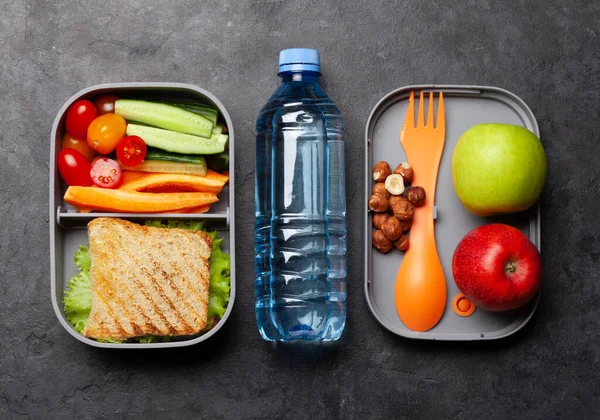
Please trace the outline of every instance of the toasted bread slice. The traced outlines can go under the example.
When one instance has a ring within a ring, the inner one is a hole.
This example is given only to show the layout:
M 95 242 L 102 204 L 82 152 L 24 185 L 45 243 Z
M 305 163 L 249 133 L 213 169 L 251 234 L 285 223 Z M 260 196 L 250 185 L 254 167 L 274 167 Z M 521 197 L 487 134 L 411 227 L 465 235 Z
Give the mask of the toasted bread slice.
M 92 291 L 92 307 L 88 323 L 81 333 L 85 336 L 97 339 L 123 340 L 147 335 L 164 336 L 193 335 L 203 330 L 207 322 L 209 290 L 209 259 L 212 248 L 212 240 L 206 232 L 141 226 L 124 220 L 111 218 L 96 218 L 87 225 L 90 244 Z

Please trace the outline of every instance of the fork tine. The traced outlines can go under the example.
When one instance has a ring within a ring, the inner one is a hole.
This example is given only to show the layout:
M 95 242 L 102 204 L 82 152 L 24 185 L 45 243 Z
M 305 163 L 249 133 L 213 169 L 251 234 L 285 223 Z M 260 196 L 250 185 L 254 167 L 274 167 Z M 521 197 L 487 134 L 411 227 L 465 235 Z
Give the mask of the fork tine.
M 444 93 L 440 92 L 438 104 L 438 112 L 436 124 L 436 129 L 440 129 L 444 131 L 445 133 L 445 114 L 444 105 L 443 94 Z
M 433 91 L 431 91 L 429 96 L 428 113 L 426 126 L 433 129 L 434 125 L 434 113 L 433 109 L 434 96 Z
M 408 128 L 410 123 L 410 129 L 414 129 L 414 91 L 411 91 L 410 94 L 409 98 L 407 111 L 403 127 L 401 134 Z
M 417 127 L 421 127 L 425 124 L 424 117 L 424 93 L 425 92 L 421 91 L 420 96 L 419 111 L 418 109 Z

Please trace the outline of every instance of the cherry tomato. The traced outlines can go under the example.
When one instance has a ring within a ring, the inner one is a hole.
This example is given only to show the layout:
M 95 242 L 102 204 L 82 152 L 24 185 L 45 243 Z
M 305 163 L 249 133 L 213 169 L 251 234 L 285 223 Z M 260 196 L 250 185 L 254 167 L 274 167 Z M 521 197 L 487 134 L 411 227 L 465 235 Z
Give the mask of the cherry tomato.
M 102 115 L 112 113 L 114 113 L 115 106 L 115 102 L 118 98 L 117 96 L 109 94 L 105 94 L 98 97 L 94 100 L 94 104 L 98 112 L 98 115 Z
M 62 149 L 69 148 L 75 149 L 83 154 L 89 162 L 96 155 L 95 151 L 91 149 L 88 145 L 86 140 L 79 139 L 72 136 L 66 131 L 62 139 Z
M 90 170 L 91 166 L 89 162 L 83 154 L 76 150 L 71 148 L 63 148 L 58 155 L 57 161 L 59 172 L 65 183 L 70 186 L 88 186 L 92 185 L 92 180 L 90 176 Z
M 126 122 L 124 118 L 117 114 L 106 114 L 96 117 L 89 126 L 87 132 L 87 143 L 91 148 L 101 154 L 109 154 L 114 150 L 120 139 L 124 136 L 126 129 Z
M 73 137 L 80 138 L 86 138 L 88 127 L 92 121 L 96 118 L 98 114 L 96 109 L 92 103 L 88 100 L 78 100 L 69 107 L 66 114 L 66 119 L 65 121 L 66 129 Z
M 116 150 L 117 157 L 122 164 L 129 167 L 133 167 L 138 165 L 144 161 L 146 155 L 147 149 L 145 142 L 138 136 L 128 136 L 121 139 L 117 145 Z
M 122 177 L 122 172 L 118 163 L 112 159 L 106 158 L 100 158 L 95 162 L 91 168 L 90 174 L 93 182 L 95 185 L 101 188 L 116 188 L 121 183 Z

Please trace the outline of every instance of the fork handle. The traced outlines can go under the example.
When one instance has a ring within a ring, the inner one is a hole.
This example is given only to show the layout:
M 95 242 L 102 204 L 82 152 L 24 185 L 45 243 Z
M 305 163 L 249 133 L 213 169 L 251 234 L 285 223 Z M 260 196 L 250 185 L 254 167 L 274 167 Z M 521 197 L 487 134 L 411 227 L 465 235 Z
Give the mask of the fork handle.
M 403 323 L 411 330 L 422 332 L 433 328 L 440 320 L 444 312 L 446 301 L 446 284 L 442 266 L 437 251 L 435 238 L 432 200 L 428 200 L 424 206 L 415 208 L 415 212 L 410 232 L 410 244 L 398 272 L 396 281 L 395 296 L 396 309 Z

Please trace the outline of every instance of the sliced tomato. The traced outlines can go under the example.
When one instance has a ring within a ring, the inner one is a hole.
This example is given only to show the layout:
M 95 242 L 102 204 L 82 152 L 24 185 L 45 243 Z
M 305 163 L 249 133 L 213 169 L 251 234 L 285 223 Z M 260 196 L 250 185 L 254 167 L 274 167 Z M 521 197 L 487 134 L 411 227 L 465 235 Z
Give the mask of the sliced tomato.
M 122 164 L 129 167 L 133 167 L 138 165 L 144 161 L 147 150 L 146 144 L 142 138 L 138 136 L 128 136 L 121 139 L 117 145 L 116 150 L 117 157 Z
M 73 137 L 80 138 L 86 138 L 88 127 L 97 116 L 98 114 L 94 105 L 88 100 L 78 100 L 71 105 L 67 111 L 65 122 L 66 129 Z
M 106 114 L 96 117 L 89 126 L 87 132 L 87 140 L 89 147 L 101 154 L 108 154 L 113 151 L 121 138 L 125 135 L 126 127 L 126 122 L 124 118 L 117 114 Z
M 115 105 L 115 101 L 120 98 L 116 97 L 118 96 L 108 94 L 98 96 L 94 101 L 94 104 L 98 112 L 98 115 L 102 115 L 110 113 L 114 113 Z
M 88 186 L 92 185 L 92 180 L 90 176 L 90 171 L 91 165 L 85 156 L 77 150 L 70 148 L 63 148 L 60 152 L 57 158 L 57 165 L 62 178 L 65 183 L 70 186 Z
M 122 178 L 122 171 L 117 162 L 108 158 L 100 158 L 92 165 L 90 173 L 93 183 L 100 188 L 115 188 L 120 185 Z
M 77 150 L 85 156 L 88 161 L 91 161 L 95 155 L 95 151 L 90 148 L 87 143 L 87 140 L 83 139 L 79 139 L 73 136 L 66 131 L 62 139 L 62 149 L 71 148 Z

